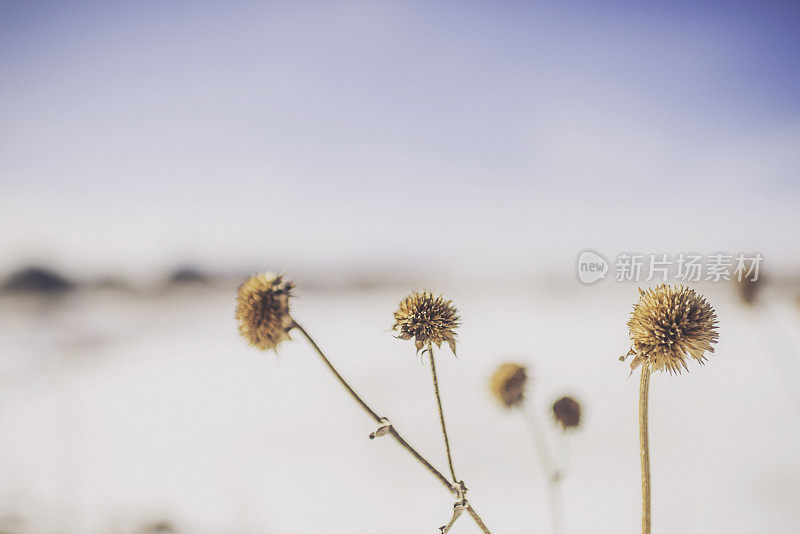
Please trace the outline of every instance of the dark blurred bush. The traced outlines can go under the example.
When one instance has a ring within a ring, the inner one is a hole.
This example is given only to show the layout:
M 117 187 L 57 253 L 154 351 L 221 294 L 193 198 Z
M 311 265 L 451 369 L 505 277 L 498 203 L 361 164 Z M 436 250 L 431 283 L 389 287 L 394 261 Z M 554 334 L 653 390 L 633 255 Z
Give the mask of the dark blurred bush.
M 56 272 L 46 268 L 34 266 L 29 266 L 21 269 L 11 274 L 3 284 L 0 290 L 4 293 L 25 293 L 54 294 L 66 292 L 75 289 L 75 284 Z
M 177 285 L 187 283 L 207 283 L 210 281 L 210 277 L 199 269 L 191 266 L 183 266 L 178 268 L 169 275 L 168 282 L 169 285 Z

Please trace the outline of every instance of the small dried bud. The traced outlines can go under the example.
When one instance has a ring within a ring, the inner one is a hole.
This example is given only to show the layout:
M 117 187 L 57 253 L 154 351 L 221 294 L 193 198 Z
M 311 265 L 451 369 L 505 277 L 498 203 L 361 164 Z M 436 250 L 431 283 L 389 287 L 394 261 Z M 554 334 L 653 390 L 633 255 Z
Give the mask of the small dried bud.
M 579 402 L 573 398 L 568 396 L 564 396 L 556 401 L 552 406 L 553 416 L 556 422 L 560 424 L 563 430 L 565 431 L 579 427 L 581 422 L 581 406 Z
M 490 390 L 503 405 L 509 408 L 519 404 L 523 401 L 525 385 L 527 378 L 526 369 L 522 366 L 515 363 L 505 363 L 500 365 L 490 379 Z
M 392 430 L 392 426 L 390 421 L 386 417 L 381 417 L 380 425 L 377 430 L 369 434 L 369 439 L 374 439 L 377 437 L 381 437 L 385 435 L 390 434 Z
M 693 290 L 682 286 L 670 286 L 662 284 L 654 289 L 640 290 L 640 299 L 634 307 L 628 324 L 630 337 L 633 343 L 635 356 L 631 364 L 632 370 L 644 363 L 650 366 L 650 370 L 665 370 L 671 373 L 680 373 L 682 368 L 688 370 L 685 357 L 689 356 L 702 364 L 706 361 L 705 352 L 714 352 L 713 344 L 717 342 L 718 337 L 716 313 L 709 303 Z
M 446 341 L 455 355 L 456 350 L 454 329 L 459 326 L 459 318 L 458 313 L 452 302 L 441 296 L 435 297 L 427 291 L 413 293 L 401 300 L 398 309 L 394 314 L 395 323 L 391 329 L 398 331 L 397 337 L 406 340 L 414 338 L 416 349 L 419 351 L 429 342 L 441 347 L 441 343 Z
M 251 345 L 263 350 L 275 349 L 280 342 L 291 339 L 287 331 L 295 324 L 289 314 L 288 302 L 294 285 L 291 281 L 283 281 L 282 275 L 276 275 L 269 273 L 263 273 L 252 276 L 238 288 L 236 317 L 239 322 L 239 330 L 241 334 Z

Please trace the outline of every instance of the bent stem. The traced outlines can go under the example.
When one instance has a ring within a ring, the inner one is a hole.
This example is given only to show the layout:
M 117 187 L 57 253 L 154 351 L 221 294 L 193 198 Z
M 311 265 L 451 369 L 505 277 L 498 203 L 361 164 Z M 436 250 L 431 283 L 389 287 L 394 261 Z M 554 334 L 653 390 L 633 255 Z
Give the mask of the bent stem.
M 439 416 L 447 457 L 449 469 L 454 483 L 459 483 L 454 469 L 449 442 L 441 399 L 439 389 L 432 344 L 429 341 L 427 349 L 429 356 L 433 382 L 433 386 L 437 404 Z
M 375 422 L 383 424 L 388 420 L 380 416 L 362 399 L 335 368 L 319 347 L 303 327 L 295 321 L 291 328 L 296 329 L 302 334 L 327 367 L 350 395 Z M 450 492 L 458 497 L 463 496 L 459 486 L 452 483 L 437 469 L 429 462 L 397 432 L 393 425 L 389 425 L 389 433 L 399 445 L 406 450 L 447 488 Z M 467 511 L 484 534 L 492 534 L 469 502 L 465 501 Z
M 651 372 L 647 361 L 642 366 L 639 393 L 639 427 L 640 447 L 641 469 L 642 493 L 642 534 L 650 534 L 651 528 L 651 511 L 649 449 L 648 426 L 648 412 L 649 380 Z
M 552 531 L 557 534 L 563 532 L 562 509 L 560 495 L 560 482 L 562 474 L 556 467 L 553 459 L 550 453 L 550 449 L 533 410 L 529 405 L 523 411 L 524 417 L 528 424 L 534 443 L 534 447 L 537 451 L 542 469 L 548 480 L 548 495 L 550 503 Z

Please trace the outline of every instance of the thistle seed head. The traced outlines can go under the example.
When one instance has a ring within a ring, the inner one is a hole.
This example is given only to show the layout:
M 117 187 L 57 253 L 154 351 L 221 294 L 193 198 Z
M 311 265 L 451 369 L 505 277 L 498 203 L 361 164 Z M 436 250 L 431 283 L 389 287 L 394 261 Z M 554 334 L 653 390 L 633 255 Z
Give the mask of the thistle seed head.
M 581 406 L 579 402 L 572 397 L 568 396 L 564 396 L 556 401 L 552 406 L 553 416 L 556 422 L 561 425 L 563 431 L 579 428 L 581 421 Z
M 506 407 L 510 408 L 521 403 L 524 397 L 524 392 L 527 379 L 526 369 L 521 365 L 514 363 L 503 363 L 497 369 L 490 379 L 490 389 L 494 396 Z
M 434 297 L 429 291 L 426 291 L 412 293 L 400 301 L 398 309 L 394 314 L 395 323 L 391 329 L 398 332 L 397 337 L 406 340 L 414 338 L 416 349 L 419 351 L 429 342 L 441 347 L 441 342 L 446 342 L 455 355 L 456 350 L 454 330 L 460 325 L 458 313 L 450 300 L 446 300 L 443 296 Z
M 239 323 L 239 330 L 241 334 L 250 344 L 261 350 L 275 350 L 279 343 L 290 339 L 288 331 L 294 324 L 289 314 L 289 308 L 288 304 L 294 284 L 289 281 L 284 281 L 282 275 L 275 275 L 271 273 L 261 273 L 253 276 L 239 286 L 237 296 L 236 317 Z
M 705 352 L 714 352 L 713 344 L 718 340 L 716 312 L 707 301 L 693 290 L 682 286 L 669 286 L 663 284 L 645 291 L 640 290 L 640 299 L 634 307 L 628 322 L 629 333 L 635 355 L 631 365 L 632 370 L 643 364 L 649 365 L 651 371 L 659 370 L 680 373 L 682 368 L 688 370 L 686 363 L 687 355 L 702 364 L 706 361 Z

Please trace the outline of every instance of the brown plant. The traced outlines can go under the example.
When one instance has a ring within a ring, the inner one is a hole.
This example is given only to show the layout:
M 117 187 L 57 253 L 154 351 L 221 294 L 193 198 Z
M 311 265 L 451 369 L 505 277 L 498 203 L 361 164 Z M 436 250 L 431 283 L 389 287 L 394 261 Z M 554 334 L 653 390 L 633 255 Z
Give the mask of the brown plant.
M 688 368 L 685 360 L 688 356 L 702 365 L 706 359 L 705 353 L 714 351 L 713 345 L 718 339 L 716 312 L 707 301 L 693 290 L 682 286 L 661 285 L 645 291 L 640 289 L 640 298 L 632 311 L 628 326 L 633 347 L 629 353 L 634 355 L 630 370 L 641 366 L 639 393 L 639 424 L 642 500 L 642 534 L 649 534 L 651 530 L 651 500 L 648 421 L 649 385 L 652 372 L 660 370 L 671 374 Z
M 640 299 L 634 307 L 628 322 L 629 332 L 635 355 L 631 365 L 632 371 L 645 362 L 651 371 L 665 370 L 671 373 L 680 373 L 682 368 L 688 370 L 685 359 L 689 356 L 702 365 L 706 359 L 705 352 L 714 352 L 713 344 L 717 342 L 718 337 L 716 313 L 709 303 L 692 289 L 682 286 L 662 285 L 644 291 L 640 289 Z
M 397 337 L 405 340 L 414 339 L 417 351 L 421 351 L 426 344 L 432 343 L 441 348 L 441 342 L 446 342 L 454 354 L 456 353 L 455 336 L 454 330 L 459 326 L 459 318 L 458 313 L 450 300 L 446 300 L 443 296 L 434 297 L 429 291 L 415 291 L 400 301 L 398 308 L 394 315 L 395 322 L 391 329 L 398 332 Z
M 581 423 L 581 405 L 575 398 L 568 396 L 564 396 L 553 403 L 552 410 L 554 419 L 562 428 L 565 431 L 578 428 Z
M 515 363 L 508 362 L 500 365 L 490 379 L 489 386 L 490 390 L 500 403 L 509 408 L 519 404 L 524 400 L 524 395 L 527 378 L 527 373 L 525 367 Z
M 462 482 L 454 483 L 448 479 L 403 438 L 388 418 L 381 416 L 361 398 L 338 371 L 305 329 L 290 316 L 288 303 L 294 283 L 282 280 L 282 275 L 261 274 L 251 277 L 238 288 L 236 313 L 240 332 L 250 345 L 263 350 L 275 349 L 280 342 L 290 339 L 288 332 L 293 329 L 297 330 L 307 341 L 339 383 L 358 404 L 380 426 L 368 436 L 372 439 L 389 435 L 416 460 L 440 481 L 457 499 L 452 521 L 440 530 L 445 533 L 465 510 L 484 534 L 491 533 L 466 497 L 467 489 Z M 428 349 L 430 353 L 432 370 L 435 375 L 431 342 L 437 342 L 430 335 L 438 336 L 439 342 L 447 341 L 454 350 L 454 336 L 452 329 L 458 324 L 454 309 L 447 300 L 444 306 L 439 296 L 431 310 L 438 312 L 430 316 L 441 324 L 439 331 L 428 333 L 421 331 L 421 335 L 428 335 Z
M 292 282 L 283 280 L 283 276 L 269 273 L 261 273 L 251 277 L 239 286 L 237 293 L 236 317 L 239 322 L 239 330 L 241 334 L 250 344 L 261 350 L 276 350 L 279 343 L 290 339 L 288 332 L 293 327 L 293 321 L 289 313 L 289 301 L 294 284 Z

